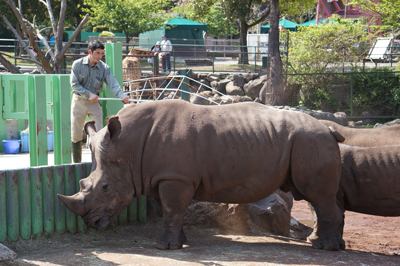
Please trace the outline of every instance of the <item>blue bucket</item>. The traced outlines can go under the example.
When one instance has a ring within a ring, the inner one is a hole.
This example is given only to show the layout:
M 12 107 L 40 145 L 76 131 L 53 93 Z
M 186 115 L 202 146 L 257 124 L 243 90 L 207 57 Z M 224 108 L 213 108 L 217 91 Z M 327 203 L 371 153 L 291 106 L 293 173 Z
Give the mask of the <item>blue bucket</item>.
M 18 154 L 20 150 L 20 144 L 21 140 L 3 140 L 4 147 L 6 155 L 7 154 Z
M 21 141 L 22 145 L 21 148 L 21 152 L 29 152 L 29 133 L 22 133 L 22 132 L 20 133 L 21 137 Z M 54 135 L 53 131 L 48 131 L 47 134 L 47 150 L 50 151 L 54 150 Z

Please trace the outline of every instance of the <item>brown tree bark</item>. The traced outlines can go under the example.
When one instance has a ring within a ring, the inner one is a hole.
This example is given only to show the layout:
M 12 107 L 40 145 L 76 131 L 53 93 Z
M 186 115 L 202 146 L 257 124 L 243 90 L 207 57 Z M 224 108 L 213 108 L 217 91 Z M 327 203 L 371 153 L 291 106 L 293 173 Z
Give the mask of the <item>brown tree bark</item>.
M 283 76 L 282 63 L 280 55 L 279 46 L 279 17 L 280 13 L 279 8 L 279 0 L 271 0 L 271 11 L 269 16 L 270 20 L 270 26 L 268 48 L 268 58 L 270 65 L 268 72 L 268 78 L 267 82 L 263 85 L 262 92 L 265 94 L 261 96 L 261 101 L 268 105 L 283 105 L 287 102 L 284 96 L 284 87 Z
M 248 64 L 248 57 L 247 38 L 247 31 L 249 27 L 246 21 L 244 20 L 240 20 L 240 28 L 239 43 L 240 47 L 239 64 Z

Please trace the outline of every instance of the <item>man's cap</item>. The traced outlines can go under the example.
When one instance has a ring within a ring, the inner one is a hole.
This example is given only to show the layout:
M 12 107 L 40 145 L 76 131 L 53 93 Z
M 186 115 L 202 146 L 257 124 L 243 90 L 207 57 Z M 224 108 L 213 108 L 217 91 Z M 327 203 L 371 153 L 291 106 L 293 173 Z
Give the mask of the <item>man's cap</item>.
M 166 37 L 166 34 L 163 34 L 162 37 Z
M 160 45 L 161 43 L 162 42 L 158 41 L 157 40 L 156 45 Z

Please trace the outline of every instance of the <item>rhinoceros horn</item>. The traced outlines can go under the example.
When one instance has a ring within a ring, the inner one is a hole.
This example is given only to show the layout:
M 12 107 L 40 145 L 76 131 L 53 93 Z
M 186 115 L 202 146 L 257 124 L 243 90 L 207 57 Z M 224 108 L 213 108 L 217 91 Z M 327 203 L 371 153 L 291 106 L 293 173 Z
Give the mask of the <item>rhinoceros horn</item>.
M 86 212 L 84 206 L 84 195 L 80 192 L 77 193 L 71 196 L 67 196 L 59 194 L 57 194 L 58 198 L 66 205 L 69 210 L 76 214 L 80 216 L 83 216 Z

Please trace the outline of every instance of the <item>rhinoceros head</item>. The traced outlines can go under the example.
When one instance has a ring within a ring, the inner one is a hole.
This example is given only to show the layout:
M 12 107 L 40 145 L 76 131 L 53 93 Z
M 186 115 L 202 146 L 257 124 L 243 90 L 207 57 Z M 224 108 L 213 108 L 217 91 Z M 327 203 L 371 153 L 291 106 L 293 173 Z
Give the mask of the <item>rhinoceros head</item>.
M 90 146 L 92 153 L 92 172 L 87 178 L 80 180 L 80 191 L 74 195 L 70 196 L 58 195 L 59 199 L 64 202 L 68 209 L 74 213 L 81 216 L 86 224 L 91 227 L 97 229 L 102 229 L 108 226 L 117 216 L 130 202 L 134 194 L 134 187 L 131 180 L 129 170 L 129 166 L 126 165 L 127 161 L 123 159 L 125 156 L 117 151 L 124 145 L 118 137 L 121 131 L 121 125 L 117 116 L 108 120 L 108 125 L 97 133 L 93 121 L 85 123 L 85 131 L 91 137 Z

